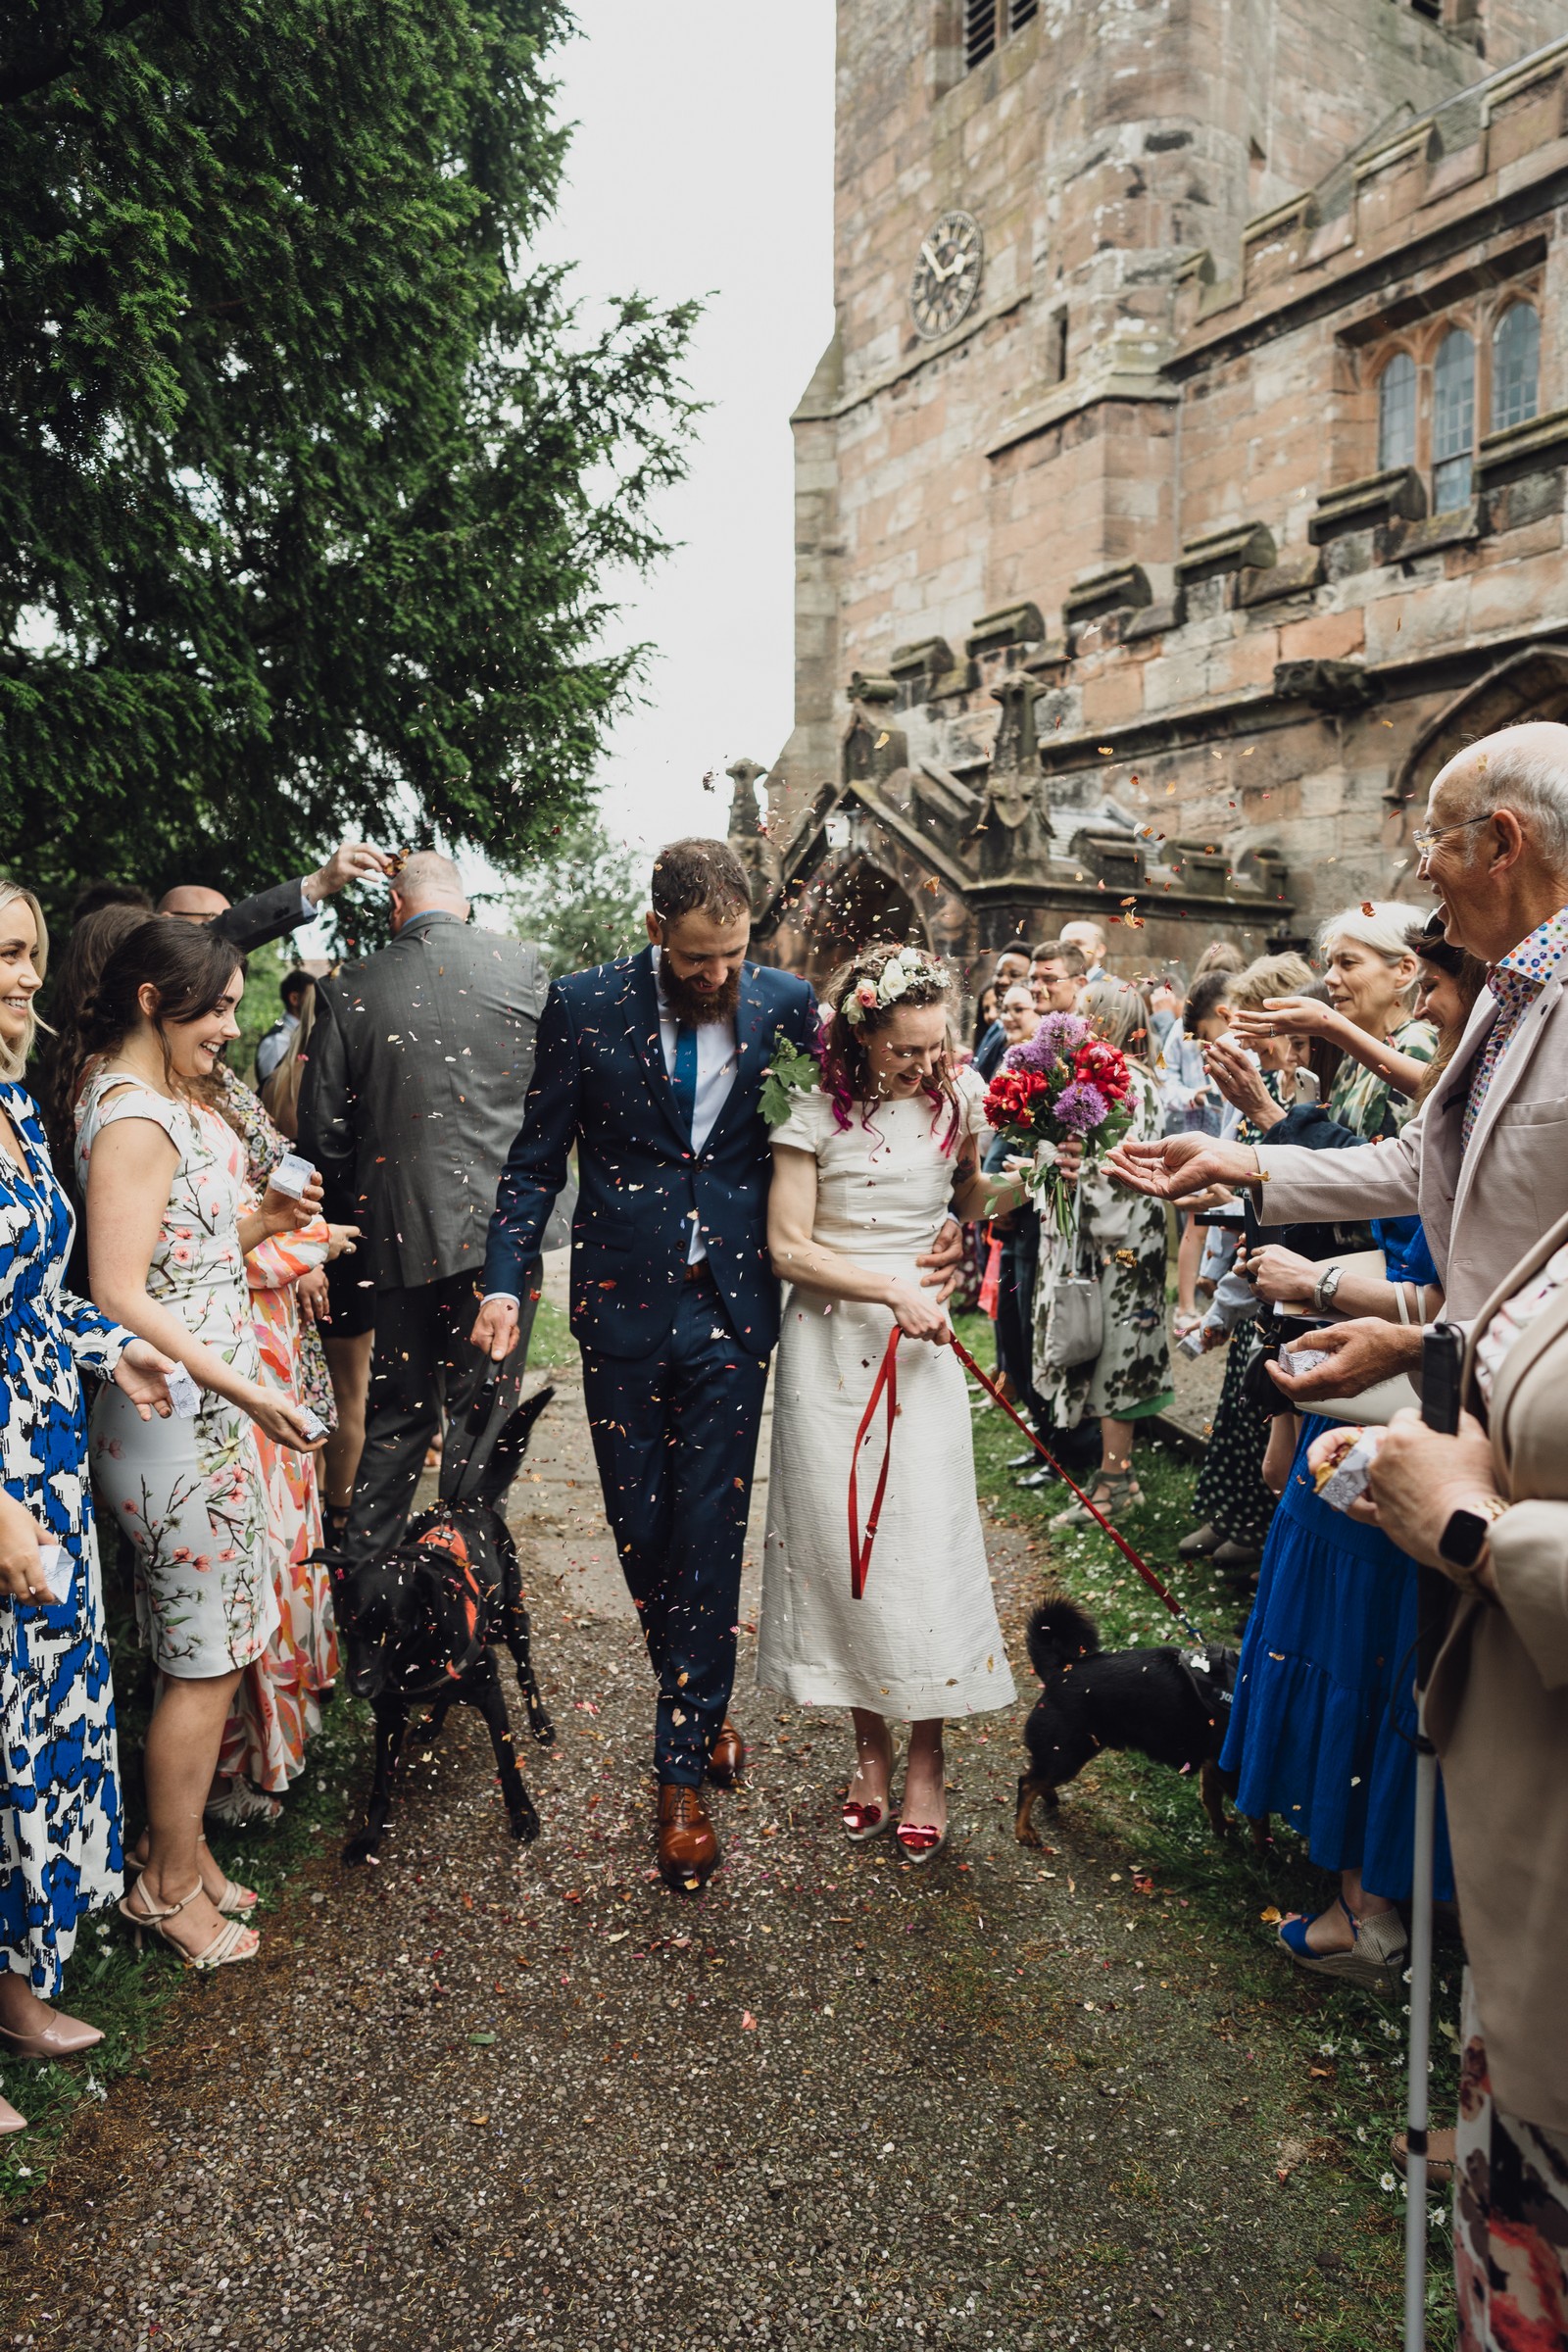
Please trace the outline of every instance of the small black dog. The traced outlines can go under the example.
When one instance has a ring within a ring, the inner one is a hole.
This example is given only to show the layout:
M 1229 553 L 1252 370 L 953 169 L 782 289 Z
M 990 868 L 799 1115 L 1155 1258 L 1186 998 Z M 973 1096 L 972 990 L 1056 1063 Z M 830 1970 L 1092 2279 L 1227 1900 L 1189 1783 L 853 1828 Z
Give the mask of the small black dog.
M 1171 1645 L 1102 1654 L 1098 1629 L 1087 1613 L 1062 1596 L 1050 1596 L 1033 1612 L 1026 1635 L 1029 1657 L 1044 1687 L 1024 1728 L 1032 1768 L 1019 1779 L 1015 1836 L 1025 1845 L 1040 1843 L 1031 1819 L 1037 1798 L 1054 1808 L 1060 1789 L 1102 1748 L 1135 1748 L 1163 1764 L 1198 1773 L 1201 1802 L 1218 1837 L 1228 1835 L 1222 1792 L 1234 1794 L 1237 1777 L 1218 1770 L 1239 1662 L 1237 1650 L 1215 1644 L 1187 1652 Z M 1254 1846 L 1264 1843 L 1266 1822 L 1250 1822 Z
M 343 1860 L 357 1864 L 374 1858 L 385 1830 L 392 1788 L 412 1714 L 421 1703 L 431 1706 L 430 1737 L 438 1734 L 453 1703 L 477 1706 L 488 1725 L 512 1834 L 521 1841 L 538 1837 L 540 1820 L 520 1775 L 494 1649 L 503 1642 L 514 1658 L 534 1740 L 546 1747 L 556 1739 L 531 1663 L 529 1618 L 523 1605 L 517 1554 L 500 1507 L 527 1448 L 532 1425 L 555 1393 L 548 1387 L 531 1396 L 505 1425 L 467 1500 L 436 1506 L 416 1518 L 398 1549 L 366 1560 L 335 1552 L 326 1554 L 350 1692 L 372 1702 L 376 1724 L 376 1764 L 363 1828 L 344 1848 Z

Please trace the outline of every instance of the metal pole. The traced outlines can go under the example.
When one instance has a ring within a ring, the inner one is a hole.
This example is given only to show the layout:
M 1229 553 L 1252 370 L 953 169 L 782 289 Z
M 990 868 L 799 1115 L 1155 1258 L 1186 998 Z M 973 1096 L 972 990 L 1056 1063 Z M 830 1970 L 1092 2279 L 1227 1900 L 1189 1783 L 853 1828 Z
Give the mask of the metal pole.
M 1422 1568 L 1418 1573 L 1418 1631 L 1416 1676 L 1418 1730 L 1411 1903 L 1410 1969 L 1403 2352 L 1425 2352 L 1429 2081 L 1434 1863 L 1438 1757 L 1420 1725 L 1420 1711 L 1446 1625 L 1447 1588 L 1440 1573 Z M 1426 1334 L 1423 1345 L 1422 1412 L 1426 1425 L 1446 1435 L 1457 1433 L 1464 1336 L 1454 1327 L 1441 1322 Z

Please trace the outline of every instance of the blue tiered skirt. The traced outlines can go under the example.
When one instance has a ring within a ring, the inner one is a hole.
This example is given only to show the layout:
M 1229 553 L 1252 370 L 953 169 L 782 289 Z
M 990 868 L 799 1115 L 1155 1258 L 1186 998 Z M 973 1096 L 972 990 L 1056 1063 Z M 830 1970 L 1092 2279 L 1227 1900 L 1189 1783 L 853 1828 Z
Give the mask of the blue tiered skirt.
M 1265 1545 L 1256 1600 L 1245 1639 L 1222 1766 L 1240 1773 L 1237 1808 L 1246 1815 L 1273 1814 L 1305 1839 L 1313 1862 L 1333 1871 L 1359 1868 L 1367 1890 L 1400 1901 L 1411 1893 L 1416 1721 L 1412 1688 L 1417 1629 L 1417 1565 L 1382 1533 L 1321 1503 L 1314 1491 L 1305 1449 L 1332 1422 L 1309 1416 Z M 1451 1900 L 1454 1882 L 1440 1786 L 1435 1862 L 1436 1897 Z

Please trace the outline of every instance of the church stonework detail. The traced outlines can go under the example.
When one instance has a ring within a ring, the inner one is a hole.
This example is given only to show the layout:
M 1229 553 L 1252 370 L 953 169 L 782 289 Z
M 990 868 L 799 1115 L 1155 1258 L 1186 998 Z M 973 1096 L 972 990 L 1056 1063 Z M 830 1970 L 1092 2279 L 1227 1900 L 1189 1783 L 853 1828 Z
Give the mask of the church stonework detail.
M 1304 937 L 1338 905 L 1420 891 L 1408 834 L 1433 772 L 1458 744 L 1510 716 L 1568 715 L 1568 0 L 1048 0 L 969 69 L 958 0 L 840 0 L 834 338 L 797 411 L 796 726 L 770 771 L 738 762 L 733 834 L 753 876 L 760 952 L 819 976 L 873 929 L 914 934 L 973 968 L 1009 938 L 1047 936 L 1072 914 L 1102 918 L 1122 971 L 1184 959 L 1218 933 L 1250 951 Z

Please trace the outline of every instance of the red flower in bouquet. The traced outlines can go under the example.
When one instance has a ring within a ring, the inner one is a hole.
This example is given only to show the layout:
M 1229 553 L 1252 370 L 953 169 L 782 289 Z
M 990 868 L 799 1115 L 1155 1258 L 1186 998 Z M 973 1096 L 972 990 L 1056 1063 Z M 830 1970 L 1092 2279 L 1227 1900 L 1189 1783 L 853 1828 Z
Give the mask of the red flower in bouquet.
M 1095 1040 L 1078 1049 L 1073 1057 L 1073 1075 L 1076 1082 L 1094 1085 L 1110 1102 L 1125 1103 L 1131 1096 L 1131 1077 L 1125 1057 L 1120 1051 L 1102 1040 Z
M 1029 1124 L 1031 1105 L 1035 1099 L 1049 1094 L 1049 1085 L 1045 1076 L 1037 1072 L 1014 1070 L 1004 1067 L 992 1079 L 986 1099 L 985 1113 L 988 1124 L 998 1131 Z

